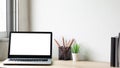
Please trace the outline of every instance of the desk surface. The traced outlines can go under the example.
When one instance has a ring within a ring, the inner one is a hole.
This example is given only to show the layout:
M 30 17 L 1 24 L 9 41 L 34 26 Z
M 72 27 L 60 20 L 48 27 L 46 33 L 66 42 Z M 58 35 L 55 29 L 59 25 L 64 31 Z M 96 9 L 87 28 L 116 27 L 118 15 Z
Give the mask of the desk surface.
M 103 62 L 96 62 L 82 61 L 76 61 L 78 62 L 69 61 L 55 60 L 54 60 L 52 65 L 48 66 L 44 66 L 36 65 L 37 66 L 33 65 L 35 66 L 29 65 L 31 66 L 25 65 L 3 65 L 1 61 L 0 66 L 1 67 L 2 67 L 5 68 L 3 67 L 7 68 L 5 67 L 12 68 L 25 68 L 23 67 L 28 68 L 111 68 L 109 63 Z

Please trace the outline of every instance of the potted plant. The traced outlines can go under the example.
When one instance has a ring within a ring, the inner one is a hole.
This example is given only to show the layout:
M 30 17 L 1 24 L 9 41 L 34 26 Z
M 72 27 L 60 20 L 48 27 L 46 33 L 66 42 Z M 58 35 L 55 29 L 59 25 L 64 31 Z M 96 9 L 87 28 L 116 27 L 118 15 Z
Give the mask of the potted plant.
M 80 47 L 79 44 L 76 43 L 72 45 L 74 46 L 71 47 L 72 57 L 73 61 L 77 61 L 78 59 L 78 55 Z

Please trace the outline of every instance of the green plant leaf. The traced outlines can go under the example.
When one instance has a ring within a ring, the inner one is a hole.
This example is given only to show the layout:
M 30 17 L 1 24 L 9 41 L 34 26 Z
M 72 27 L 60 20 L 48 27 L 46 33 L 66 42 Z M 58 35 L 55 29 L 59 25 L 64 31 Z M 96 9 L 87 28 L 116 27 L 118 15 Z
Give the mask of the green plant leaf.
M 71 52 L 74 53 L 78 53 L 80 48 L 79 44 L 75 43 L 75 45 L 74 43 L 71 49 Z

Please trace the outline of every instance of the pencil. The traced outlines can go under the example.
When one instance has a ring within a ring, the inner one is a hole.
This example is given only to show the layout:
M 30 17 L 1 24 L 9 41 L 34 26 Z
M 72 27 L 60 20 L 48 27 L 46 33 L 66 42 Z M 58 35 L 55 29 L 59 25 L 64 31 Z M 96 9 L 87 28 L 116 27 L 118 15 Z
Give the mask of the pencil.
M 67 47 L 69 47 L 70 41 L 70 39 L 67 43 Z
M 74 39 L 72 39 L 68 47 L 72 47 L 71 46 L 74 41 Z
M 57 42 L 58 41 L 54 39 L 54 40 L 58 46 L 59 48 L 60 46 L 61 45 Z
M 64 37 L 62 37 L 63 45 L 65 48 L 65 44 Z

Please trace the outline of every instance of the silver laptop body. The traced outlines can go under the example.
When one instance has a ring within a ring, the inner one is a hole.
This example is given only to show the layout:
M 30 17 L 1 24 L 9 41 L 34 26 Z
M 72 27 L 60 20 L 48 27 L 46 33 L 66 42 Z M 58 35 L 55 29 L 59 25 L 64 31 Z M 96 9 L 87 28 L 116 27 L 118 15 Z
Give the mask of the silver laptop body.
M 33 65 L 38 64 L 36 65 L 43 64 L 52 64 L 52 32 L 10 32 L 9 45 L 8 53 L 8 57 L 3 63 L 4 65 L 17 64 L 35 64 Z

